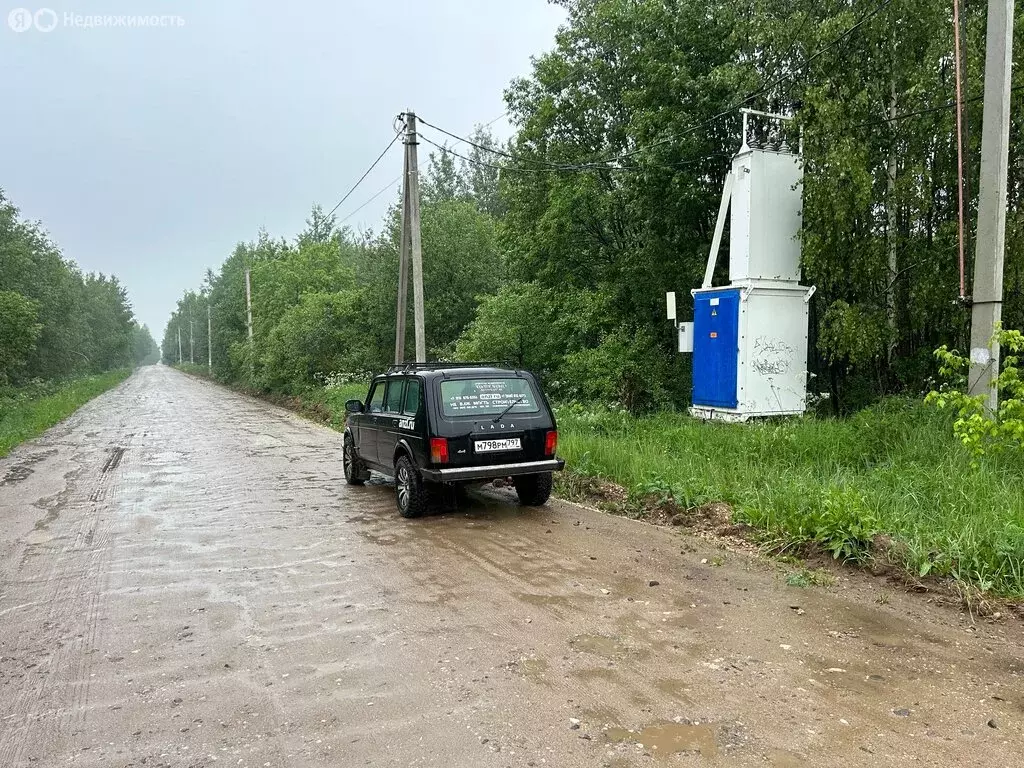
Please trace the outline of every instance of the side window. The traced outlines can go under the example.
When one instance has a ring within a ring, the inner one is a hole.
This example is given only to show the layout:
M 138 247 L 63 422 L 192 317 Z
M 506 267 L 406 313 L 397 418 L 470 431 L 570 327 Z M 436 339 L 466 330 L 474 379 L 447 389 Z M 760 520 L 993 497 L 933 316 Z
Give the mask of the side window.
M 406 389 L 405 402 L 403 409 L 405 415 L 415 416 L 419 409 L 422 397 L 422 384 L 421 380 L 413 378 L 408 380 L 408 384 Z
M 385 386 L 385 382 L 382 381 L 375 384 L 368 401 L 367 411 L 371 413 L 379 413 L 383 411 L 383 407 Z
M 386 412 L 391 413 L 400 413 L 401 411 L 405 381 L 404 379 L 392 379 L 388 384 L 385 407 Z

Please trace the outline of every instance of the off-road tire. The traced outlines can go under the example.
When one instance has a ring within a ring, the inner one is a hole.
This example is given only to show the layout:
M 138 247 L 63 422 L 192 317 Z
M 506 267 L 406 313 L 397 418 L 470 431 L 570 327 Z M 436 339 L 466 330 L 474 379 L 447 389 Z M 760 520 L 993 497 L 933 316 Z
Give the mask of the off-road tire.
M 513 483 L 518 495 L 521 504 L 528 506 L 543 506 L 548 500 L 552 491 L 553 477 L 551 472 L 546 472 L 535 474 L 521 475 L 513 477 Z
M 364 484 L 369 478 L 370 474 L 363 463 L 356 454 L 353 440 L 349 434 L 345 434 L 343 441 L 343 468 L 346 484 L 359 486 Z
M 408 457 L 402 454 L 395 463 L 396 502 L 400 513 L 404 518 L 416 518 L 425 514 L 428 507 L 428 491 L 421 477 Z

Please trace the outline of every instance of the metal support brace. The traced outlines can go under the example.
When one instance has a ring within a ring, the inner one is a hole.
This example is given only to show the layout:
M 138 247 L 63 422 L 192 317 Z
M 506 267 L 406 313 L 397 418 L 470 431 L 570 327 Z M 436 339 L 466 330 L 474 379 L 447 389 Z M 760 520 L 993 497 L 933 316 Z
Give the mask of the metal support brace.
M 734 180 L 733 174 L 730 169 L 725 178 L 719 212 L 714 235 L 703 281 L 702 288 L 710 288 L 724 230 L 725 222 L 732 195 Z

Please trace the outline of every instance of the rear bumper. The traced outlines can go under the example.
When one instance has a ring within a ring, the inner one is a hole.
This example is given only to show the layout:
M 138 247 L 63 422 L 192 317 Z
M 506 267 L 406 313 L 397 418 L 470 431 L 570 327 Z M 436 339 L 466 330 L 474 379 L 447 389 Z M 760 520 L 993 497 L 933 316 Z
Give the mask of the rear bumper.
M 565 462 L 561 458 L 549 460 L 482 466 L 444 468 L 440 469 L 425 469 L 421 470 L 422 477 L 427 481 L 436 482 L 447 482 L 492 479 L 509 477 L 519 475 L 558 471 L 563 470 Z

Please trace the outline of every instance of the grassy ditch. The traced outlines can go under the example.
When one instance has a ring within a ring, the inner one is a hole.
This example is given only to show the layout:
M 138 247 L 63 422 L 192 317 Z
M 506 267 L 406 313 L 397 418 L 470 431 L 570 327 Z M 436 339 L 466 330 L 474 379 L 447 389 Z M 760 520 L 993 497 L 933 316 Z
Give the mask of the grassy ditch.
M 38 382 L 24 387 L 0 389 L 0 457 L 6 456 L 15 446 L 42 433 L 52 426 L 66 418 L 88 401 L 120 383 L 128 377 L 131 371 L 123 369 L 61 382 Z
M 345 402 L 350 399 L 365 399 L 368 392 L 368 383 L 348 383 L 329 386 L 310 387 L 301 394 L 295 395 L 246 389 L 237 384 L 219 382 L 228 387 L 293 410 L 311 419 L 338 429 L 343 429 L 345 421 Z M 188 374 L 220 381 L 211 375 L 206 365 L 183 363 L 172 367 Z
M 659 512 L 697 518 L 706 510 L 725 514 L 779 551 L 822 548 L 842 561 L 897 566 L 916 578 L 948 578 L 990 594 L 1015 598 L 1024 597 L 1024 457 L 1018 455 L 972 465 L 971 458 L 952 436 L 950 419 L 918 402 L 891 400 L 844 420 L 803 419 L 743 425 L 705 424 L 681 414 L 666 413 L 638 418 L 610 409 L 559 408 L 560 450 L 572 469 L 560 482 L 563 494 L 585 493 L 585 483 L 599 477 L 620 486 L 622 499 L 612 500 L 619 511 L 640 517 Z

